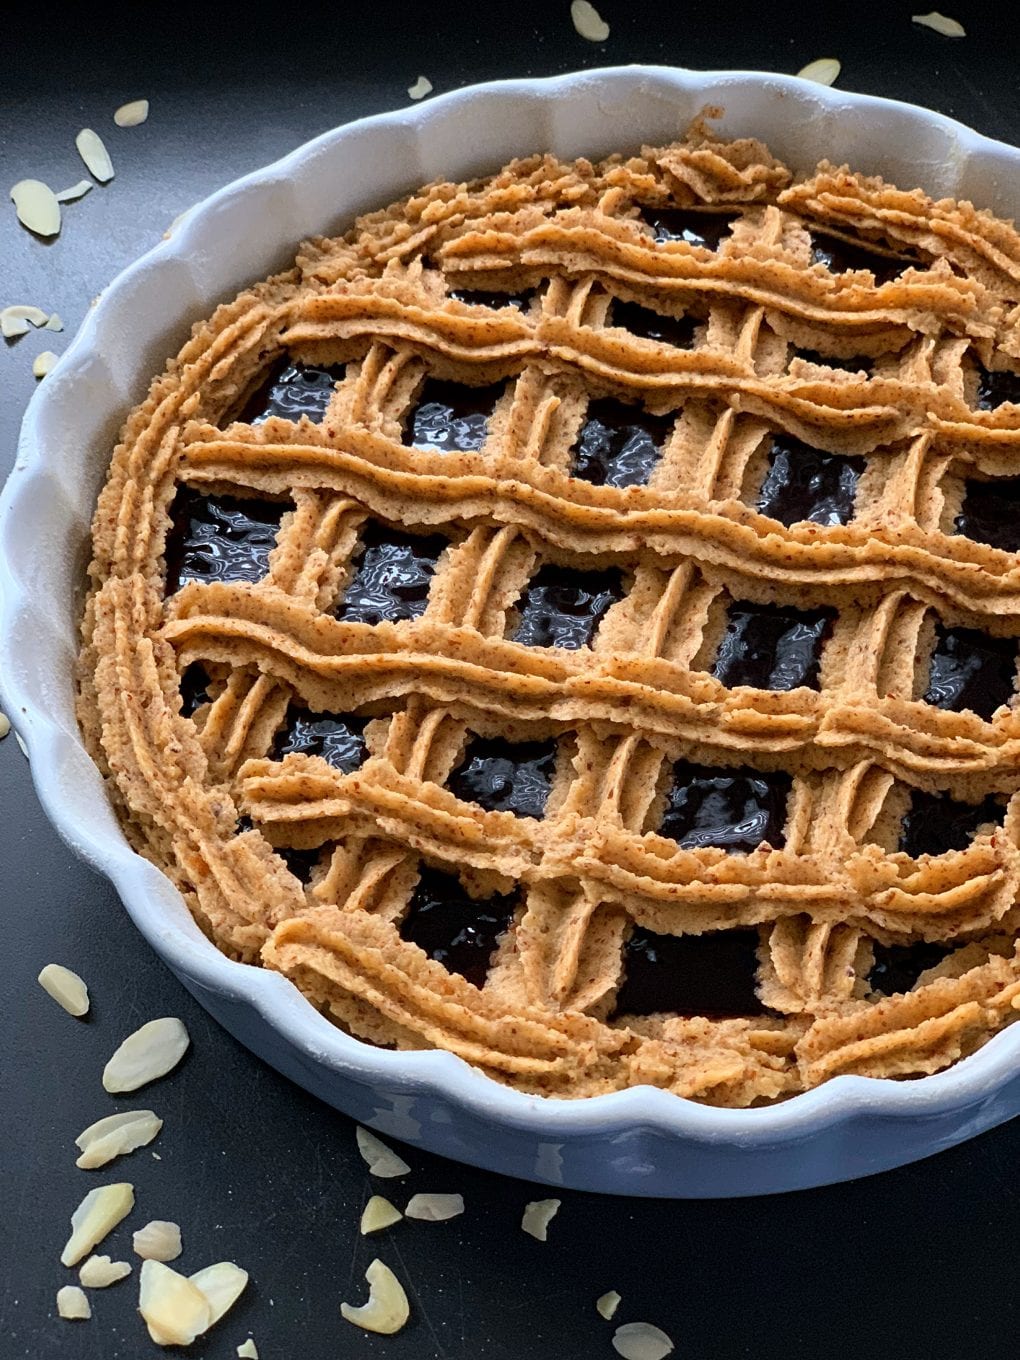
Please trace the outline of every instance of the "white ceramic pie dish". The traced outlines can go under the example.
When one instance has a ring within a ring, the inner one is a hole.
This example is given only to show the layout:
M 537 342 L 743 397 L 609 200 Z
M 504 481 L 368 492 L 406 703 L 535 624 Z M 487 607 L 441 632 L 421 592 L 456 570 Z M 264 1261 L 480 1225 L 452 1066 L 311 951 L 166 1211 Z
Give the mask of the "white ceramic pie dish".
M 6 709 L 28 748 L 42 805 L 67 843 L 113 881 L 136 925 L 189 990 L 238 1039 L 301 1086 L 380 1131 L 459 1160 L 549 1184 L 628 1194 L 705 1197 L 775 1192 L 843 1180 L 906 1163 L 959 1142 L 1020 1112 L 1020 1025 L 997 1035 L 981 1051 L 945 1072 L 909 1083 L 842 1077 L 772 1108 L 714 1110 L 648 1087 L 577 1101 L 537 1099 L 499 1085 L 447 1052 L 384 1052 L 345 1035 L 322 1018 L 283 976 L 229 961 L 200 933 L 171 882 L 128 847 L 78 732 L 72 703 L 78 612 L 92 510 L 121 421 L 194 322 L 245 285 L 286 264 L 303 236 L 346 229 L 357 212 L 382 205 L 434 177 L 462 178 L 496 168 L 514 155 L 547 149 L 569 158 L 671 140 L 707 103 L 725 106 L 724 133 L 760 136 L 795 169 L 808 170 L 823 156 L 940 195 L 962 196 L 1007 216 L 1020 216 L 1020 151 L 980 136 L 952 120 L 911 106 L 756 72 L 698 72 L 638 66 L 473 87 L 328 132 L 267 168 L 233 183 L 190 211 L 175 232 L 112 282 L 26 411 L 15 469 L 0 498 L 0 668 Z

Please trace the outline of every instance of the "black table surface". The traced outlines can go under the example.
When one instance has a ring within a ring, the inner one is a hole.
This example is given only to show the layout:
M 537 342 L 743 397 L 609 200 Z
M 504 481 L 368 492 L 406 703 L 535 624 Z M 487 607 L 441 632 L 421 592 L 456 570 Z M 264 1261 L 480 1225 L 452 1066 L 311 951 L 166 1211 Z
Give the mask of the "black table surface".
M 411 1151 L 407 1186 L 372 1186 L 355 1148 L 352 1121 L 316 1102 L 244 1050 L 203 1013 L 135 932 L 111 888 L 69 853 L 41 814 L 20 749 L 9 737 L 0 748 L 0 820 L 3 826 L 3 980 L 0 992 L 0 1359 L 129 1360 L 156 1353 L 135 1310 L 137 1278 L 92 1294 L 93 1320 L 67 1323 L 55 1315 L 55 1290 L 74 1277 L 58 1264 L 71 1210 L 96 1179 L 74 1167 L 73 1137 L 110 1108 L 98 1084 L 103 1062 L 123 1035 L 151 1017 L 176 1013 L 188 1024 L 194 1047 L 177 1074 L 138 1095 L 166 1119 L 158 1142 L 107 1169 L 137 1186 L 133 1227 L 155 1217 L 182 1223 L 187 1270 L 230 1257 L 252 1272 L 249 1288 L 234 1311 L 188 1353 L 220 1360 L 252 1333 L 265 1360 L 384 1356 L 399 1360 L 586 1360 L 615 1354 L 593 1301 L 609 1288 L 624 1295 L 616 1322 L 646 1318 L 667 1330 L 684 1360 L 810 1360 L 856 1356 L 954 1360 L 1017 1353 L 1017 1164 L 1020 1124 L 1015 1122 L 920 1164 L 851 1184 L 752 1201 L 652 1202 L 567 1193 L 544 1246 L 519 1231 L 523 1204 L 553 1192 Z M 187 12 L 134 7 L 16 5 L 1 21 L 0 157 L 5 186 L 30 175 L 61 187 L 82 177 L 72 138 L 86 124 L 104 133 L 118 171 L 113 185 L 66 209 L 64 233 L 50 246 L 30 237 L 0 203 L 0 305 L 29 301 L 63 316 L 65 334 L 34 332 L 0 351 L 0 461 L 9 469 L 37 351 L 64 348 L 93 296 L 124 266 L 152 245 L 178 213 L 216 188 L 336 124 L 408 103 L 407 86 L 424 73 L 440 92 L 477 81 L 631 62 L 793 71 L 822 54 L 842 59 L 842 86 L 928 105 L 1004 141 L 1020 141 L 1020 93 L 1006 7 L 949 4 L 969 33 L 954 42 L 909 22 L 918 0 L 863 6 L 601 2 L 610 40 L 592 45 L 573 32 L 567 0 L 544 3 L 205 7 Z M 414 1319 L 396 1338 L 370 1337 L 340 1319 L 339 1301 L 365 1298 L 364 1269 L 379 1254 L 406 1283 Z M 361 1239 L 357 1216 L 374 1187 L 402 1202 L 414 1190 L 461 1191 L 466 1214 L 442 1226 L 405 1222 L 381 1237 Z M 87 1023 L 71 1020 L 35 984 L 38 969 L 51 960 L 74 966 L 89 982 L 95 1003 Z M 137 96 L 152 101 L 148 124 L 118 131 L 111 112 Z M 99 1249 L 132 1260 L 127 1222 Z

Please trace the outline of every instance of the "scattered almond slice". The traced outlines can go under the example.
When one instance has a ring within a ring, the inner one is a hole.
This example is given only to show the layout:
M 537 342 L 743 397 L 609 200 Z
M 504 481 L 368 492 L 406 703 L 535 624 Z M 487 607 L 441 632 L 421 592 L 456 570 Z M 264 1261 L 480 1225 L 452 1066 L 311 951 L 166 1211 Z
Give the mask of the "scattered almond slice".
M 255 1342 L 253 1338 L 249 1338 L 237 1347 L 237 1356 L 242 1360 L 259 1360 L 259 1353 Z
M 118 108 L 112 116 L 117 127 L 128 128 L 140 125 L 147 120 L 149 112 L 149 101 L 144 99 L 127 102 Z
M 79 975 L 62 965 L 52 963 L 45 966 L 38 975 L 39 984 L 67 1013 L 78 1019 L 88 1012 L 90 1003 L 87 986 Z
M 189 1036 L 183 1022 L 174 1017 L 164 1017 L 149 1022 L 127 1037 L 110 1058 L 103 1071 L 103 1087 L 109 1093 L 131 1092 L 167 1074 L 176 1066 L 189 1046 Z
M 90 180 L 82 179 L 73 186 L 55 193 L 55 197 L 58 203 L 64 203 L 78 200 L 93 189 L 94 185 Z
M 825 85 L 832 86 L 841 72 L 841 64 L 836 58 L 820 58 L 809 63 L 797 72 L 797 77 Z
M 10 196 L 14 203 L 19 221 L 29 230 L 43 237 L 51 237 L 59 234 L 61 223 L 61 211 L 59 202 L 50 187 L 40 180 L 26 179 L 16 183 L 10 190 Z
M 404 1216 L 392 1203 L 382 1196 L 373 1195 L 366 1204 L 360 1219 L 360 1235 L 368 1235 L 386 1228 L 401 1220 Z
M 107 1255 L 92 1255 L 82 1264 L 79 1271 L 79 1280 L 83 1286 L 91 1288 L 104 1288 L 128 1276 L 132 1268 L 128 1262 L 115 1262 Z
M 576 31 L 582 37 L 591 42 L 602 43 L 608 39 L 610 28 L 589 0 L 572 0 L 571 9 L 571 18 Z
M 103 1118 L 86 1128 L 75 1141 L 82 1154 L 76 1161 L 76 1166 L 83 1169 L 93 1169 L 105 1165 L 116 1157 L 133 1151 L 152 1142 L 162 1127 L 163 1121 L 151 1110 L 138 1110 L 119 1113 Z
M 530 1202 L 526 1205 L 522 1219 L 522 1230 L 542 1242 L 547 1241 L 547 1230 L 549 1224 L 560 1208 L 561 1203 L 560 1199 L 547 1199 L 539 1201 Z
M 52 370 L 58 361 L 58 355 L 49 350 L 39 353 L 33 362 L 32 371 L 37 380 L 46 377 Z
M 432 91 L 433 87 L 432 83 L 422 74 L 408 89 L 408 94 L 411 99 L 416 100 L 422 99 Z
M 369 1174 L 385 1179 L 399 1177 L 409 1174 L 411 1168 L 402 1158 L 386 1145 L 373 1133 L 359 1125 L 356 1129 L 356 1137 L 358 1148 L 369 1169 Z
M 45 326 L 49 319 L 43 310 L 35 306 L 15 304 L 0 310 L 0 331 L 4 338 L 14 338 L 26 333 L 29 329 L 29 323 L 37 328 Z
M 365 1330 L 384 1335 L 391 1335 L 399 1331 L 407 1322 L 410 1312 L 406 1294 L 399 1281 L 390 1269 L 378 1259 L 374 1259 L 364 1274 L 370 1290 L 368 1303 L 357 1307 L 342 1302 L 340 1310 L 344 1319 Z
M 181 1230 L 178 1224 L 169 1221 L 153 1220 L 140 1229 L 134 1232 L 132 1239 L 133 1251 L 142 1258 L 165 1262 L 175 1259 L 181 1255 L 183 1249 L 182 1245 Z
M 58 332 L 63 331 L 64 327 L 62 320 L 58 313 L 52 313 L 42 328 L 48 331 Z
M 962 24 L 950 17 L 944 15 L 937 11 L 932 11 L 927 14 L 919 15 L 912 15 L 912 23 L 927 27 L 947 37 L 966 37 L 966 32 Z
M 621 1296 L 616 1290 L 605 1292 L 596 1302 L 596 1309 L 605 1320 L 611 1320 L 615 1314 L 621 1300 Z
M 249 1278 L 248 1273 L 233 1262 L 223 1261 L 206 1267 L 190 1276 L 190 1282 L 198 1288 L 207 1300 L 210 1310 L 210 1327 L 220 1320 L 235 1303 L 246 1286 Z
M 189 1345 L 212 1325 L 212 1310 L 208 1299 L 197 1285 L 162 1262 L 149 1259 L 144 1261 L 140 1273 L 139 1298 L 138 1308 L 148 1328 L 151 1339 L 159 1345 Z
M 631 1322 L 618 1327 L 612 1339 L 613 1348 L 626 1360 L 662 1360 L 674 1350 L 673 1342 L 665 1332 L 651 1324 L 644 1322 Z
M 11 729 L 10 721 L 4 713 L 0 712 L 0 740 L 7 736 Z M 19 735 L 15 732 L 15 738 L 23 752 L 27 755 L 27 751 Z
M 103 141 L 92 128 L 84 128 L 78 134 L 75 140 L 75 144 L 86 167 L 93 176 L 103 184 L 115 177 L 112 162 Z
M 91 1308 L 88 1300 L 82 1289 L 78 1286 L 67 1285 L 62 1287 L 58 1290 L 56 1298 L 58 1314 L 61 1318 L 75 1320 L 83 1320 L 91 1318 Z
M 461 1194 L 419 1193 L 411 1197 L 404 1211 L 406 1217 L 426 1221 L 445 1221 L 464 1213 L 464 1201 Z
M 85 1196 L 71 1218 L 71 1235 L 60 1257 L 61 1263 L 66 1266 L 76 1266 L 132 1210 L 134 1203 L 133 1186 L 129 1183 L 113 1183 L 93 1189 Z

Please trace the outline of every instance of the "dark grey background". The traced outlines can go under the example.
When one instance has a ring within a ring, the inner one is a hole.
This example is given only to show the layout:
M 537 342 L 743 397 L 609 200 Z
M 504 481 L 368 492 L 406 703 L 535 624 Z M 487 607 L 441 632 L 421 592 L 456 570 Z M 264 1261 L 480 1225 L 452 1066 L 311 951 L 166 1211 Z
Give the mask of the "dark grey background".
M 251 1331 L 265 1360 L 384 1356 L 399 1360 L 595 1360 L 615 1354 L 593 1300 L 612 1287 L 625 1297 L 616 1321 L 648 1318 L 673 1335 L 678 1360 L 814 1360 L 855 1357 L 955 1360 L 1016 1353 L 1017 1162 L 1020 1124 L 1014 1123 L 925 1163 L 859 1183 L 770 1199 L 703 1203 L 622 1201 L 566 1192 L 546 1246 L 522 1235 L 518 1225 L 524 1202 L 550 1192 L 412 1152 L 408 1188 L 388 1187 L 399 1204 L 415 1189 L 462 1191 L 468 1212 L 448 1225 L 403 1224 L 378 1239 L 359 1239 L 356 1219 L 371 1188 L 347 1121 L 269 1071 L 206 1018 L 135 933 L 109 886 L 71 857 L 41 815 L 23 757 L 11 737 L 0 748 L 4 962 L 0 1009 L 0 1359 L 130 1360 L 154 1353 L 135 1311 L 136 1279 L 93 1294 L 93 1321 L 73 1324 L 55 1318 L 54 1293 L 70 1276 L 57 1264 L 71 1210 L 94 1179 L 74 1168 L 74 1135 L 111 1108 L 98 1083 L 103 1062 L 121 1037 L 149 1017 L 177 1013 L 189 1024 L 194 1048 L 178 1073 L 130 1101 L 154 1107 L 167 1121 L 157 1143 L 108 1169 L 137 1186 L 136 1226 L 154 1216 L 182 1223 L 187 1270 L 227 1256 L 249 1268 L 253 1281 L 239 1306 L 192 1354 L 226 1360 Z M 36 351 L 64 348 L 95 293 L 156 240 L 178 213 L 219 186 L 339 122 L 407 103 L 406 87 L 423 72 L 440 92 L 475 81 L 632 61 L 793 71 L 820 54 L 841 57 L 843 86 L 932 106 L 1000 139 L 1020 141 L 1020 94 L 1007 6 L 945 3 L 969 30 L 957 43 L 910 24 L 910 12 L 929 3 L 738 5 L 601 0 L 612 34 L 603 47 L 585 42 L 572 31 L 567 0 L 541 4 L 207 6 L 184 14 L 136 5 L 108 18 L 101 6 L 17 5 L 0 20 L 0 163 L 3 186 L 30 175 L 62 188 L 83 176 L 72 138 L 86 124 L 106 136 L 118 174 L 113 184 L 66 208 L 62 237 L 46 246 L 23 232 L 0 194 L 0 305 L 26 301 L 60 311 L 66 334 L 33 333 L 0 351 L 0 466 L 10 467 Z M 398 1338 L 369 1337 L 339 1319 L 338 1301 L 364 1298 L 363 1269 L 379 1253 L 407 1284 L 415 1319 Z M 71 1020 L 35 986 L 39 967 L 53 959 L 76 967 L 90 983 L 95 1004 L 87 1024 Z M 144 95 L 153 107 L 146 126 L 121 132 L 110 119 L 119 103 Z M 125 1223 L 101 1249 L 127 1259 L 131 1233 Z

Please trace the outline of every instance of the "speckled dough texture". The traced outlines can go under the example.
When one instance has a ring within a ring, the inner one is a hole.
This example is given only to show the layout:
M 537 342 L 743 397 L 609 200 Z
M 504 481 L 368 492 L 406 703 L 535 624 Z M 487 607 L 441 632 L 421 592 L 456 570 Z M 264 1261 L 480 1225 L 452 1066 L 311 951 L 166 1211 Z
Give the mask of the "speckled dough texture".
M 981 373 L 1020 369 L 1020 236 L 989 213 L 825 164 L 800 182 L 756 140 L 720 141 L 701 120 L 681 143 L 593 163 L 534 155 L 476 183 L 437 183 L 358 221 L 346 237 L 305 242 L 292 269 L 247 291 L 202 323 L 126 422 L 97 508 L 79 675 L 81 725 L 133 845 L 172 877 L 206 934 L 231 957 L 286 974 L 321 1013 L 360 1039 L 395 1048 L 442 1047 L 528 1093 L 581 1097 L 646 1082 L 710 1104 L 744 1106 L 780 1099 L 842 1073 L 915 1078 L 945 1068 L 1019 1016 L 1020 718 L 1008 702 L 986 717 L 924 701 L 937 625 L 1014 639 L 1020 632 L 1020 559 L 954 528 L 969 481 L 1014 475 L 1020 455 L 1020 405 L 981 406 Z M 741 929 L 757 936 L 756 1014 L 621 1013 L 616 1003 L 633 930 L 680 936 Z M 792 778 L 780 843 L 736 854 L 714 845 L 686 848 L 660 831 L 675 763 L 784 772 Z M 183 484 L 196 492 L 282 501 L 286 510 L 262 581 L 192 580 L 167 595 L 164 551 L 173 499 Z M 832 610 L 816 684 L 789 689 L 728 688 L 712 674 L 729 601 Z M 473 900 L 517 892 L 515 912 L 479 988 L 401 935 L 421 869 L 451 874 Z M 366 520 L 446 538 L 422 617 L 374 624 L 338 619 Z M 559 743 L 545 817 L 484 810 L 446 787 L 470 736 Z M 849 523 L 783 522 L 757 508 L 775 436 L 863 462 Z M 570 650 L 513 641 L 528 580 L 547 567 L 618 572 L 624 587 L 588 646 Z M 597 485 L 570 474 L 588 402 L 610 397 L 666 419 L 669 432 L 647 485 Z M 471 386 L 503 384 L 481 449 L 439 452 L 410 446 L 406 419 L 427 376 Z M 904 814 L 917 792 L 1002 805 L 964 848 L 914 858 L 897 848 Z M 282 361 L 344 368 L 322 419 L 240 421 L 252 393 Z M 272 754 L 291 706 L 366 717 L 367 760 L 349 774 L 309 753 Z M 656 238 L 646 219 L 667 207 L 733 215 L 716 246 Z M 870 980 L 877 952 L 920 942 L 944 946 L 908 989 L 886 995 Z M 692 322 L 693 344 L 678 348 L 613 325 L 614 299 Z M 814 244 L 863 241 L 902 272 L 889 280 L 812 261 Z M 210 677 L 204 702 L 183 716 L 180 677 L 195 662 Z M 470 289 L 533 295 L 523 308 L 449 296 Z M 275 850 L 321 850 L 305 884 Z

